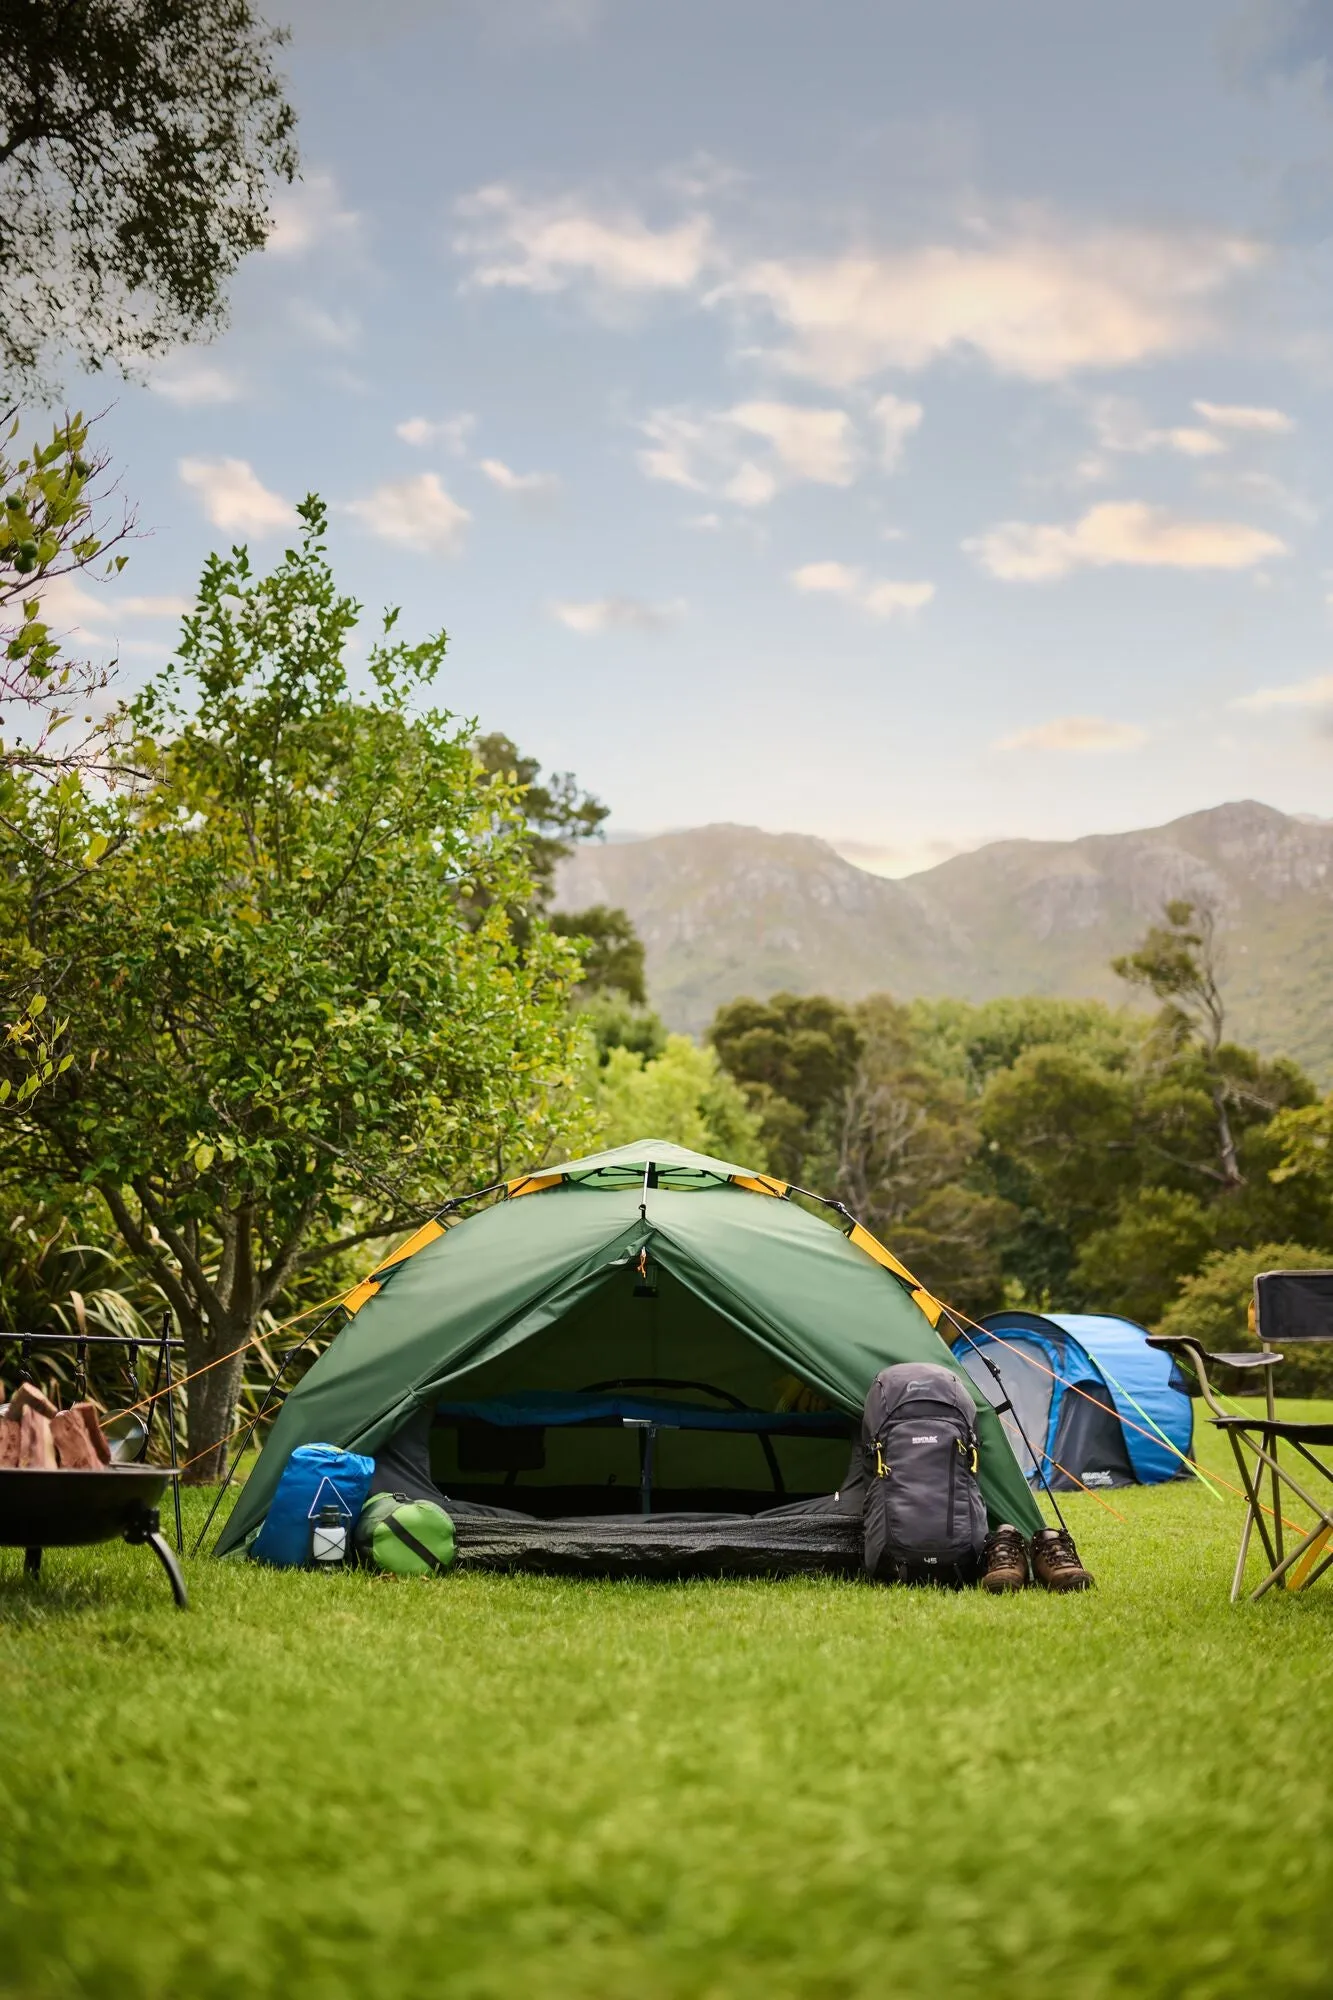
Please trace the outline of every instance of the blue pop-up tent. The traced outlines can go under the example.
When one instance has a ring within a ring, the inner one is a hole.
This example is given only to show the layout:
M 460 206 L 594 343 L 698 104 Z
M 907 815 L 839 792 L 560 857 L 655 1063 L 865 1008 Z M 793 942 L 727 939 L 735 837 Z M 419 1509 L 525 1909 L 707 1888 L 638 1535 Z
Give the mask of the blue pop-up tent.
M 1185 1379 L 1171 1357 L 1147 1345 L 1146 1329 L 1129 1320 L 1108 1315 L 1044 1314 L 1017 1310 L 994 1313 L 953 1343 L 953 1352 L 976 1386 L 996 1407 L 1007 1402 L 1013 1409 L 1001 1417 L 1025 1473 L 1034 1484 L 1039 1480 L 1038 1453 L 1051 1486 L 1062 1490 L 1159 1483 L 1188 1472 L 1183 1460 L 1192 1449 L 1193 1413 Z

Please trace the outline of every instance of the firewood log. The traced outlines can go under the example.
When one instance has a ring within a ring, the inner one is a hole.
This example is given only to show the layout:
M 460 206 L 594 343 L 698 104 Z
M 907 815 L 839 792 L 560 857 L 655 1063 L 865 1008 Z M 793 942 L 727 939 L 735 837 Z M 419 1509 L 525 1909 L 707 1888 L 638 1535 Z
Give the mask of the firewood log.
M 32 1383 L 21 1383 L 15 1391 L 9 1406 L 11 1417 L 18 1418 L 25 1409 L 32 1409 L 48 1420 L 57 1414 L 57 1405 Z
M 87 1427 L 77 1411 L 72 1409 L 56 1415 L 49 1421 L 57 1462 L 60 1469 L 101 1469 L 102 1462 L 95 1448 Z
M 32 1407 L 27 1405 L 22 1411 L 20 1421 L 21 1429 L 19 1463 L 20 1469 L 58 1469 L 50 1419 Z
M 19 1462 L 21 1431 L 21 1422 L 17 1420 L 0 1419 L 0 1469 L 16 1468 Z
M 68 1415 L 80 1418 L 98 1462 L 103 1465 L 110 1464 L 112 1459 L 111 1448 L 103 1432 L 96 1407 L 90 1400 L 73 1405 Z

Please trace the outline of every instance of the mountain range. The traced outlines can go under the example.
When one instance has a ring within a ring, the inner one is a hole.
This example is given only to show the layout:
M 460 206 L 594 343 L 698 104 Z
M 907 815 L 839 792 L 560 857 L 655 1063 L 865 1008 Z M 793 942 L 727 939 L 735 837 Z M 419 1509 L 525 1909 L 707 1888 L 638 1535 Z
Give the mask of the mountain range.
M 1262 803 L 1244 800 L 1192 814 L 1157 828 L 1062 841 L 1006 840 L 989 844 L 897 881 L 867 873 L 816 837 L 719 824 L 575 850 L 559 867 L 556 902 L 567 910 L 602 902 L 627 909 L 644 943 L 651 1001 L 670 1026 L 698 1033 L 720 1004 L 741 994 L 824 992 L 848 1000 L 881 990 L 901 998 L 950 996 L 971 1000 L 1029 994 L 1125 1001 L 1129 996 L 1109 961 L 1132 947 L 1172 897 L 1208 901 L 1217 912 L 1223 944 L 1229 1035 L 1272 1054 L 1290 1054 L 1325 1083 L 1333 1082 L 1333 821 L 1294 818 Z

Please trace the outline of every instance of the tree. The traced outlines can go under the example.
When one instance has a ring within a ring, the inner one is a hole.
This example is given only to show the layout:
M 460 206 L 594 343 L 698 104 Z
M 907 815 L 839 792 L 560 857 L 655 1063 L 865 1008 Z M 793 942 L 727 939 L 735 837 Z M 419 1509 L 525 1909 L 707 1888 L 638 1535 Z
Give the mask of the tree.
M 1250 1247 L 1217 1252 L 1205 1259 L 1198 1271 L 1182 1283 L 1177 1295 L 1161 1316 L 1158 1329 L 1163 1335 L 1189 1335 L 1213 1352 L 1243 1351 L 1259 1345 L 1249 1320 L 1255 1274 L 1271 1269 L 1327 1269 L 1333 1262 L 1333 1241 L 1323 1250 L 1291 1241 L 1267 1241 Z M 1282 1394 L 1318 1396 L 1333 1395 L 1333 1355 L 1327 1347 L 1288 1350 L 1277 1372 L 1277 1384 Z M 1235 1385 L 1242 1393 L 1253 1393 L 1260 1385 L 1250 1378 Z
M 0 742 L 0 766 L 53 773 L 78 765 L 96 767 L 105 778 L 113 775 L 105 732 L 85 713 L 82 734 L 69 739 L 58 734 L 109 682 L 109 669 L 69 660 L 43 608 L 43 595 L 59 580 L 90 573 L 117 574 L 127 557 L 111 553 L 132 529 L 128 514 L 110 530 L 93 518 L 105 494 L 106 455 L 92 449 L 89 422 L 80 414 L 56 422 L 49 441 L 12 452 L 22 422 L 13 408 L 0 421 L 5 437 L 0 446 L 0 712 L 26 728 Z
M 273 63 L 286 33 L 265 26 L 248 0 L 7 0 L 0 25 L 0 372 L 12 381 L 42 386 L 53 351 L 70 348 L 85 368 L 151 355 L 223 323 L 225 283 L 246 253 L 262 247 L 268 234 L 268 188 L 295 175 L 294 118 Z
M 611 1148 L 648 1136 L 667 1140 L 763 1172 L 767 1164 L 757 1119 L 738 1086 L 723 1069 L 714 1050 L 698 1046 L 686 1036 L 671 1035 L 661 1055 L 649 1060 L 627 1048 L 613 1048 L 596 1080 L 594 1100 L 601 1144 Z
M 255 577 L 244 549 L 209 559 L 173 665 L 133 705 L 137 762 L 153 776 L 127 794 L 100 799 L 71 779 L 23 790 L 25 817 L 0 858 L 12 922 L 0 934 L 0 971 L 16 937 L 40 958 L 48 992 L 70 1016 L 74 1063 L 57 1087 L 30 1100 L 16 1122 L 29 1184 L 96 1186 L 129 1251 L 172 1303 L 192 1374 L 188 1424 L 196 1477 L 214 1476 L 231 1422 L 246 1341 L 279 1299 L 350 1247 L 413 1225 L 454 1192 L 541 1159 L 559 1135 L 578 1129 L 568 995 L 579 971 L 575 952 L 534 920 L 520 950 L 507 912 L 533 897 L 528 837 L 516 792 L 479 772 L 468 731 L 440 711 L 415 712 L 411 702 L 441 666 L 444 633 L 412 646 L 393 639 L 394 612 L 368 658 L 372 697 L 358 700 L 349 683 L 345 653 L 360 607 L 337 592 L 323 549 L 324 508 L 314 498 L 302 504 L 303 538 L 268 578 Z
M 1163 1004 L 1161 1023 L 1165 1040 L 1171 1048 L 1193 1043 L 1203 1056 L 1216 1126 L 1218 1176 L 1222 1185 L 1233 1190 L 1243 1183 L 1230 1116 L 1236 1090 L 1223 1055 L 1225 1007 L 1221 989 L 1221 962 L 1215 911 L 1210 906 L 1177 899 L 1164 905 L 1164 922 L 1150 928 L 1135 951 L 1112 961 L 1117 976 L 1154 994 Z
M 849 1008 L 829 998 L 778 993 L 765 1003 L 746 997 L 722 1006 L 715 1016 L 707 1037 L 730 1074 L 741 1084 L 760 1121 L 772 1168 L 791 1182 L 801 1182 L 809 1161 L 828 1155 L 827 1121 L 854 1076 L 862 1039 Z
M 522 754 L 510 738 L 496 731 L 476 737 L 474 750 L 483 771 L 509 793 L 517 791 L 529 830 L 530 869 L 537 903 L 544 912 L 554 896 L 556 867 L 576 842 L 599 836 L 610 809 L 588 792 L 582 790 L 572 772 L 553 772 L 543 781 L 539 760 Z
M 549 920 L 553 932 L 578 940 L 582 947 L 581 993 L 586 997 L 595 994 L 617 994 L 633 1005 L 646 1006 L 643 946 L 626 911 L 600 904 L 578 912 L 552 912 Z

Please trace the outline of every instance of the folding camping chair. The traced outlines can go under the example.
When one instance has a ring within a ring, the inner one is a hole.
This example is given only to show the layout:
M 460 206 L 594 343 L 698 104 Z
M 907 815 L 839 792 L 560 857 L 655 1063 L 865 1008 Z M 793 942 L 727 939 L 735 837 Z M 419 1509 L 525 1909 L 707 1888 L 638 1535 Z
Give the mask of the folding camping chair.
M 1269 1568 L 1249 1598 L 1254 1602 L 1278 1583 L 1297 1591 L 1316 1581 L 1333 1563 L 1333 1466 L 1314 1455 L 1313 1447 L 1333 1447 L 1333 1424 L 1281 1420 L 1276 1413 L 1272 1371 L 1285 1355 L 1274 1346 L 1321 1341 L 1333 1344 L 1333 1271 L 1279 1271 L 1264 1272 L 1255 1277 L 1253 1315 L 1260 1351 L 1214 1353 L 1189 1336 L 1149 1336 L 1149 1344 L 1191 1361 L 1213 1424 L 1229 1438 L 1247 1505 L 1230 1595 L 1233 1604 L 1240 1596 L 1253 1535 L 1257 1531 Z M 1265 1415 L 1234 1415 L 1224 1408 L 1207 1376 L 1207 1364 L 1264 1372 Z M 1314 1526 L 1287 1549 L 1281 1501 L 1285 1489 L 1315 1515 Z M 1314 1474 L 1323 1482 L 1329 1497 L 1321 1502 L 1309 1489 Z M 1281 1462 L 1279 1446 L 1288 1445 L 1301 1463 Z

